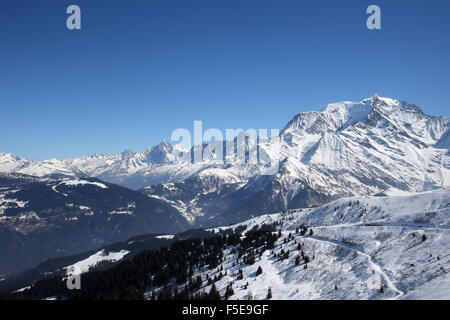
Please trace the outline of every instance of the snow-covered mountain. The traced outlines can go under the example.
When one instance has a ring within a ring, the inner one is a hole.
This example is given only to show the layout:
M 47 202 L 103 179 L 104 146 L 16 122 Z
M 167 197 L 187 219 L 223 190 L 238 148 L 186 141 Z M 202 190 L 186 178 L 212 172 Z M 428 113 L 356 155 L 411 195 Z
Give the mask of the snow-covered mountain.
M 225 163 L 219 163 L 212 157 L 197 163 L 191 161 L 195 148 L 202 148 L 205 154 L 215 153 L 212 145 L 198 146 L 188 151 L 179 145 L 172 145 L 165 141 L 159 145 L 139 153 L 128 151 L 108 156 L 98 154 L 77 159 L 37 161 L 22 160 L 10 154 L 0 154 L 0 172 L 16 172 L 40 176 L 53 175 L 88 176 L 135 189 L 144 189 L 148 195 L 168 202 L 182 212 L 188 220 L 199 225 L 224 224 L 245 219 L 255 214 L 311 205 L 318 205 L 344 196 L 377 194 L 391 188 L 411 192 L 418 192 L 450 187 L 449 118 L 426 116 L 417 106 L 393 99 L 375 96 L 359 102 L 343 102 L 330 104 L 318 111 L 299 113 L 281 131 L 280 139 L 272 138 L 260 141 L 259 148 L 274 162 L 279 162 L 279 169 L 274 175 L 261 175 L 261 165 L 250 161 L 243 165 L 228 155 L 234 151 L 236 141 L 226 150 Z M 250 137 L 247 149 L 255 147 L 255 139 Z M 173 155 L 185 152 L 191 156 L 181 158 Z

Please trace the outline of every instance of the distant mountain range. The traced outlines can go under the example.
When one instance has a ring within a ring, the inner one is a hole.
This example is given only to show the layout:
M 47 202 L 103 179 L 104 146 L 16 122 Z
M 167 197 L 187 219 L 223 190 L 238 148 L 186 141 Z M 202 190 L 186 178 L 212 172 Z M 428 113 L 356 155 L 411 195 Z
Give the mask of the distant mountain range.
M 262 214 L 309 206 L 318 206 L 341 197 L 359 195 L 393 194 L 444 189 L 450 188 L 449 118 L 428 116 L 417 106 L 393 99 L 375 96 L 359 102 L 344 102 L 329 104 L 320 110 L 298 114 L 281 130 L 280 138 L 259 139 L 246 135 L 248 143 L 246 152 L 257 145 L 273 162 L 280 162 L 276 174 L 261 175 L 261 164 L 249 161 L 243 164 L 228 155 L 235 153 L 237 138 L 230 144 L 218 141 L 213 143 L 228 145 L 222 162 L 216 160 L 214 145 L 201 145 L 188 149 L 165 142 L 139 153 L 128 150 L 122 153 L 107 156 L 98 154 L 77 159 L 34 161 L 19 158 L 9 153 L 0 153 L 0 226 L 2 239 L 15 239 L 13 247 L 3 240 L 1 249 L 10 252 L 12 259 L 2 259 L 3 271 L 12 269 L 21 261 L 29 261 L 28 265 L 37 262 L 28 253 L 21 257 L 16 254 L 16 246 L 26 248 L 42 239 L 41 259 L 48 258 L 58 252 L 73 253 L 91 249 L 100 244 L 124 239 L 139 233 L 179 231 L 193 227 L 208 227 L 239 222 Z M 198 149 L 213 155 L 207 160 L 192 162 L 193 154 Z M 174 157 L 173 153 L 188 153 L 184 160 Z
M 274 161 L 280 161 L 278 173 L 267 176 L 261 175 L 257 164 L 249 162 L 243 166 L 225 156 L 225 164 L 210 159 L 194 163 L 188 160 L 174 159 L 173 152 L 187 152 L 192 155 L 196 146 L 188 150 L 179 145 L 172 145 L 165 141 L 157 146 L 139 153 L 128 150 L 122 153 L 106 156 L 98 154 L 77 159 L 36 161 L 20 159 L 11 154 L 0 154 L 0 172 L 13 172 L 42 177 L 49 176 L 91 177 L 137 190 L 143 190 L 149 196 L 165 201 L 179 210 L 189 222 L 199 225 L 221 224 L 239 221 L 255 214 L 311 205 L 319 205 L 336 198 L 353 195 L 373 195 L 391 188 L 405 191 L 414 192 L 446 188 L 450 186 L 449 127 L 449 118 L 427 116 L 415 105 L 392 99 L 375 96 L 359 102 L 343 102 L 330 104 L 318 111 L 299 113 L 281 131 L 281 140 L 270 139 L 260 142 L 259 147 Z M 249 144 L 256 144 L 254 137 L 249 137 Z M 203 145 L 204 152 L 213 152 Z M 230 148 L 226 153 L 235 152 Z

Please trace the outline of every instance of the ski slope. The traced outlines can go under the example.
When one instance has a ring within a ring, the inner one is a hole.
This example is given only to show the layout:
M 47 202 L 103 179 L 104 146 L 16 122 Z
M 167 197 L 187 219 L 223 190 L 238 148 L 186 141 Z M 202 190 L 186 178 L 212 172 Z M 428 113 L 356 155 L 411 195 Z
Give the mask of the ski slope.
M 227 258 L 223 265 L 228 274 L 215 284 L 222 294 L 230 281 L 234 282 L 233 288 L 235 293 L 230 299 L 265 299 L 269 286 L 272 291 L 273 299 L 450 299 L 450 191 L 437 191 L 397 196 L 369 197 L 353 197 L 340 199 L 321 207 L 293 210 L 283 213 L 261 216 L 236 225 L 210 229 L 216 232 L 244 227 L 248 230 L 267 224 L 277 223 L 282 235 L 273 251 L 290 250 L 290 257 L 282 261 L 272 256 L 272 251 L 267 251 L 252 265 L 233 265 L 237 257 L 228 250 L 225 254 Z M 305 254 L 312 259 L 308 264 L 303 261 L 296 267 L 295 260 L 300 253 L 297 247 L 300 243 Z M 295 230 L 302 226 L 308 226 L 308 232 L 303 236 Z M 244 279 L 236 280 L 239 268 L 244 272 Z M 264 273 L 256 277 L 255 272 L 260 265 Z M 291 234 L 294 239 L 283 243 Z M 218 272 L 212 272 L 209 277 L 213 277 Z M 207 271 L 198 273 L 203 276 Z

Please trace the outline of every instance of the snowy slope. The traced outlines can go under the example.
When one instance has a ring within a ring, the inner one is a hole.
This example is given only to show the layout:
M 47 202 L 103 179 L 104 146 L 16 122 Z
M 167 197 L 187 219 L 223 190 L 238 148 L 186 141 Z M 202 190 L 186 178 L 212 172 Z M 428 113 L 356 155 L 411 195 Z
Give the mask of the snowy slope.
M 245 227 L 248 230 L 267 224 L 275 223 L 282 233 L 273 252 L 290 251 L 289 258 L 282 260 L 273 257 L 272 251 L 267 251 L 252 265 L 235 264 L 237 256 L 229 250 L 225 253 L 226 259 L 223 266 L 227 274 L 215 284 L 223 295 L 229 282 L 233 282 L 234 295 L 230 299 L 247 299 L 249 295 L 254 299 L 265 299 L 270 286 L 274 299 L 450 299 L 450 191 L 438 191 L 410 195 L 390 197 L 357 197 L 343 198 L 321 207 L 294 210 L 284 213 L 260 216 L 236 225 L 212 229 L 217 232 Z M 302 258 L 299 265 L 295 266 L 295 260 L 301 251 L 296 247 L 301 243 L 302 251 L 312 260 L 307 264 Z M 308 227 L 306 234 L 297 233 L 296 229 L 304 225 Z M 206 271 L 198 273 L 204 277 L 207 272 L 211 278 L 219 273 Z M 237 279 L 239 269 L 243 269 L 244 277 L 241 281 Z M 256 276 L 255 272 L 260 265 L 264 274 Z M 208 292 L 211 287 L 205 286 L 204 290 Z M 284 243 L 291 233 L 292 238 Z
M 104 261 L 108 261 L 115 262 L 120 260 L 130 252 L 126 250 L 122 250 L 118 252 L 105 252 L 105 250 L 101 250 L 85 259 L 78 262 L 72 265 L 65 267 L 67 276 L 78 275 L 89 271 L 89 269 Z

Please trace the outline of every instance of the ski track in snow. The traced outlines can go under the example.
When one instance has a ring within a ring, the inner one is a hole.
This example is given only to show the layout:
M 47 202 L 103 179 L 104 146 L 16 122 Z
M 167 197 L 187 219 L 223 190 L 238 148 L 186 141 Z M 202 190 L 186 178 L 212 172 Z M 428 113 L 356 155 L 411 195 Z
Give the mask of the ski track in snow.
M 303 236 L 302 239 L 323 242 L 344 248 L 355 252 L 360 255 L 364 256 L 368 260 L 369 265 L 372 269 L 383 277 L 386 283 L 391 290 L 397 293 L 393 300 L 397 299 L 404 295 L 405 293 L 397 288 L 386 273 L 382 269 L 380 266 L 373 261 L 371 256 L 359 250 L 346 245 L 339 242 L 315 236 L 309 236 L 307 237 Z
M 345 224 L 340 224 L 329 226 L 313 226 L 314 229 L 323 229 L 334 228 L 367 227 L 383 227 L 402 228 L 414 230 L 429 230 L 438 231 L 449 230 L 450 228 L 450 227 L 440 227 L 420 226 L 416 226 L 396 224 L 380 224 L 384 222 L 380 221 L 374 221 L 372 222 L 361 222 Z M 371 223 L 368 226 L 367 223 Z M 375 223 L 380 223 L 379 225 Z
M 61 184 L 56 184 L 58 185 L 52 186 L 52 190 L 57 193 L 59 193 L 65 196 L 66 198 L 68 195 L 57 190 L 57 187 Z

